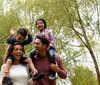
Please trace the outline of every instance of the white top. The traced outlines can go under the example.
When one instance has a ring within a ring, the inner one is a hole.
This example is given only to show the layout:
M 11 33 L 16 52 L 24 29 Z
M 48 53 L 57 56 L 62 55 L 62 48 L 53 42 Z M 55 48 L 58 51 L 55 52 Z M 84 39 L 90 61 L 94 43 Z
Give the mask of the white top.
M 13 84 L 14 85 L 27 85 L 29 77 L 29 68 L 25 65 L 20 64 L 18 65 L 11 65 L 9 76 L 10 79 L 11 77 Z M 3 85 L 1 81 L 2 81 L 2 76 L 4 72 L 5 64 L 3 64 L 1 68 L 0 79 L 0 85 Z

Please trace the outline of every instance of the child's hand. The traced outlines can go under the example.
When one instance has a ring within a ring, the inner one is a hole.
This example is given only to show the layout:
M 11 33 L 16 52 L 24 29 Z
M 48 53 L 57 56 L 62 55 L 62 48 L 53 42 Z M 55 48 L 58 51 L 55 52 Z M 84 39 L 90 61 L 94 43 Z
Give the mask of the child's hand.
M 30 34 L 29 28 L 31 28 L 29 26 L 25 26 L 25 30 L 28 31 L 26 32 Z
M 14 36 L 15 34 L 15 32 L 13 28 L 11 29 L 10 30 L 10 34 Z
M 47 51 L 51 48 L 50 44 L 47 48 Z

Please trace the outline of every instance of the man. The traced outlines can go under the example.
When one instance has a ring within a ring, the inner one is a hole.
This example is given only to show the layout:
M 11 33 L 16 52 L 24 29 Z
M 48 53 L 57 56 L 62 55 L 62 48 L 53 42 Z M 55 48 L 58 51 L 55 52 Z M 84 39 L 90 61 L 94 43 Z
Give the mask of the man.
M 52 80 L 50 79 L 49 78 L 50 69 L 51 69 L 57 73 L 60 78 L 65 79 L 67 76 L 67 72 L 66 72 L 62 63 L 62 60 L 61 59 L 57 54 L 56 59 L 56 64 L 52 64 L 50 63 L 50 59 L 48 57 L 48 53 L 47 48 L 49 44 L 49 41 L 43 36 L 36 36 L 34 43 L 35 48 L 36 52 L 37 55 L 34 57 L 32 57 L 32 53 L 30 53 L 30 57 L 32 60 L 37 70 L 45 75 L 44 78 L 43 78 L 40 80 L 34 81 L 34 84 L 32 85 L 56 85 L 56 78 Z

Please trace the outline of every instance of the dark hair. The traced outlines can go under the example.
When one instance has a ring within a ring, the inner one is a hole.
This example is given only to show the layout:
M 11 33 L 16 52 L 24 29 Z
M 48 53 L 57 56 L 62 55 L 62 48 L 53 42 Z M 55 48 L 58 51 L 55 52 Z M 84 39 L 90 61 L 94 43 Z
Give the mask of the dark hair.
M 47 44 L 45 45 L 49 46 L 49 42 L 50 43 L 48 39 L 43 35 L 41 36 L 38 35 L 34 38 L 36 39 L 40 39 L 42 43 L 43 44 Z
M 11 53 L 14 49 L 14 46 L 19 45 L 23 46 L 22 47 L 23 54 L 24 52 L 25 54 L 24 45 L 18 42 L 13 43 L 15 44 L 11 44 L 7 50 L 6 56 L 5 59 L 5 63 L 9 57 L 13 60 L 14 60 L 14 58 L 11 54 Z
M 19 45 L 23 46 L 22 47 L 22 50 L 25 54 L 24 45 L 18 42 L 13 43 L 15 44 L 10 45 L 9 49 L 8 50 L 9 53 L 13 51 L 14 47 L 14 46 Z
M 25 38 L 27 35 L 27 30 L 26 32 L 25 28 L 19 28 L 17 31 L 17 35 L 20 34 Z
M 44 29 L 46 29 L 46 21 L 45 20 L 41 18 L 42 19 L 38 19 L 35 24 L 36 26 L 38 21 L 42 21 L 44 24 Z

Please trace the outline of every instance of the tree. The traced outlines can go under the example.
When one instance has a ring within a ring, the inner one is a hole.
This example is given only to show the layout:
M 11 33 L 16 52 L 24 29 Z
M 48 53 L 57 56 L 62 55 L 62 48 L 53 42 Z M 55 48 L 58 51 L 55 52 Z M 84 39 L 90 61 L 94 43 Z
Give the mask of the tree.
M 75 68 L 74 76 L 71 78 L 71 81 L 72 85 L 97 85 L 97 81 L 96 83 L 97 79 L 96 81 L 96 76 L 94 75 L 92 71 L 91 71 L 87 68 L 86 68 L 79 66 Z

